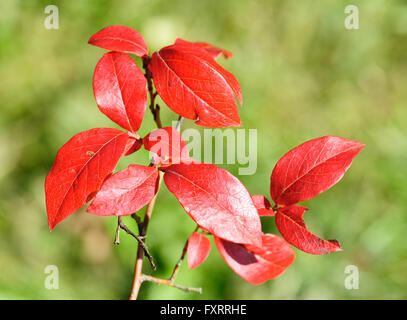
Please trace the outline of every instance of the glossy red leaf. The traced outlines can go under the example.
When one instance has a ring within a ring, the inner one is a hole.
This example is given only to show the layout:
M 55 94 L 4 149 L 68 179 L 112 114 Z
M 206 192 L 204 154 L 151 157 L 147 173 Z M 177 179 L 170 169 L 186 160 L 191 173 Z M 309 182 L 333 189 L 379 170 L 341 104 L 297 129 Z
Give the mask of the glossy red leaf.
M 89 212 L 101 216 L 107 216 L 114 215 L 118 216 L 129 215 L 138 211 L 152 200 L 157 191 L 159 174 L 157 168 L 131 164 L 125 169 L 114 174 L 106 180 L 87 210 Z
M 181 135 L 179 131 L 174 128 L 170 127 L 163 127 L 150 132 L 147 136 L 143 138 L 143 144 L 146 150 L 148 150 L 156 154 L 161 158 L 160 163 L 164 163 L 168 164 L 173 163 L 179 163 L 190 160 L 188 149 L 186 144 Z
M 108 52 L 102 57 L 96 66 L 93 79 L 93 88 L 96 101 L 100 111 L 122 127 L 130 131 L 136 132 L 139 129 L 145 113 L 147 101 L 147 85 L 144 75 L 135 62 L 126 53 L 112 52 Z
M 205 50 L 215 59 L 219 57 L 222 54 L 225 59 L 232 58 L 233 55 L 232 52 L 226 50 L 218 47 L 216 47 L 208 43 L 204 42 L 191 42 L 184 40 L 180 38 L 176 38 L 175 44 L 184 45 L 188 45 L 197 46 Z
M 277 163 L 271 176 L 270 194 L 276 204 L 288 206 L 289 205 L 308 200 L 325 191 L 338 182 L 343 176 L 351 164 L 354 158 L 364 146 L 362 143 L 355 141 L 333 136 L 326 136 L 305 142 L 287 153 Z
M 282 274 L 295 260 L 295 255 L 293 249 L 287 244 L 285 240 L 278 236 L 273 234 L 264 234 L 262 239 L 263 246 L 260 248 L 248 245 L 242 245 L 231 242 L 215 237 L 215 243 L 222 257 L 233 271 L 242 278 L 251 284 L 258 285 L 275 278 Z
M 275 214 L 270 203 L 267 198 L 261 195 L 253 195 L 252 198 L 254 204 L 258 212 L 259 216 L 274 216 Z
M 82 207 L 100 188 L 106 177 L 111 174 L 120 158 L 123 154 L 129 137 L 127 133 L 116 129 L 106 128 L 97 128 L 77 134 L 69 140 L 58 152 L 52 168 L 46 178 L 45 185 L 46 205 L 48 216 L 48 223 L 51 230 L 60 222 L 74 212 Z
M 210 241 L 207 237 L 202 234 L 198 233 L 193 233 L 188 240 L 187 253 L 188 261 L 188 265 L 190 269 L 197 267 L 203 263 L 209 255 L 211 247 Z
M 167 187 L 174 194 L 185 210 L 197 224 L 217 236 L 233 242 L 240 243 L 250 244 L 261 246 L 261 238 L 262 234 L 260 220 L 259 216 L 249 193 L 242 183 L 235 177 L 227 171 L 212 164 L 177 164 L 172 165 L 165 169 L 164 180 Z
M 158 93 L 167 105 L 176 113 L 188 119 L 199 119 L 196 124 L 208 127 L 224 127 L 241 126 L 235 95 L 242 103 L 242 98 L 240 86 L 236 79 L 231 73 L 224 69 L 203 49 L 195 46 L 187 45 L 170 45 L 153 54 L 149 67 L 153 75 L 154 83 Z
M 141 57 L 148 55 L 148 51 L 147 46 L 142 36 L 135 30 L 129 27 L 125 26 L 110 26 L 101 30 L 95 34 L 89 39 L 88 43 L 92 45 L 100 47 L 108 50 L 129 53 L 131 53 Z
M 319 255 L 325 254 L 342 250 L 339 243 L 335 240 L 324 240 L 309 231 L 306 226 L 303 217 L 303 215 L 308 208 L 296 205 L 292 205 L 287 207 L 279 208 L 276 214 L 275 220 L 278 229 L 286 241 L 302 251 L 312 254 Z

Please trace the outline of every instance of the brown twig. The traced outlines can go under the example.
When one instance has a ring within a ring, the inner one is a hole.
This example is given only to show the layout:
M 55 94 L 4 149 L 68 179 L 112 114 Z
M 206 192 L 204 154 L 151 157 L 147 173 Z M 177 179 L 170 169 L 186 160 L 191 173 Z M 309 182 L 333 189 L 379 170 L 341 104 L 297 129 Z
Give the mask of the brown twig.
M 153 270 L 156 270 L 156 266 L 154 262 L 154 260 L 147 247 L 144 241 L 146 237 L 144 236 L 146 235 L 137 235 L 133 232 L 119 219 L 119 227 L 127 233 L 132 236 L 138 241 L 139 245 L 142 249 L 142 251 L 148 259 L 150 263 Z
M 140 273 L 137 278 L 138 284 L 136 288 L 138 291 L 142 282 L 147 281 L 153 282 L 157 284 L 170 286 L 187 292 L 191 292 L 202 293 L 202 288 L 188 287 L 176 284 L 175 280 L 186 254 L 188 245 L 188 239 L 183 248 L 181 256 L 174 268 L 170 278 L 168 279 L 163 279 L 144 274 L 142 274 L 140 268 Z M 195 232 L 200 228 L 197 226 L 193 232 Z M 134 300 L 137 296 L 133 296 Z
M 150 63 L 150 57 L 143 57 L 143 67 L 145 71 L 145 75 L 150 99 L 150 105 L 149 107 L 154 117 L 154 121 L 155 121 L 158 128 L 162 128 L 159 111 L 159 107 L 155 106 L 155 98 L 157 93 L 153 92 L 152 76 L 151 72 L 148 68 L 148 64 Z M 137 252 L 137 256 L 134 270 L 134 274 L 133 283 L 129 300 L 136 300 L 142 281 L 141 277 L 142 273 L 143 257 L 143 247 L 139 244 Z M 160 186 L 163 174 L 160 170 L 159 179 L 157 193 L 147 206 L 147 207 L 144 219 L 142 223 L 138 217 L 132 216 L 137 222 L 139 228 L 139 232 L 140 236 L 145 236 L 147 229 L 154 207 L 157 195 L 160 188 Z
M 153 115 L 154 119 L 155 122 L 158 128 L 162 128 L 162 125 L 160 117 L 160 108 L 158 104 L 155 104 L 155 99 L 157 95 L 157 92 L 154 92 L 153 89 L 152 75 L 150 69 L 149 71 L 148 65 L 150 62 L 150 58 L 148 57 L 143 57 L 143 67 L 145 71 L 145 77 L 147 81 L 147 85 L 150 98 L 150 103 L 149 107 Z
M 144 281 L 153 281 L 157 283 L 157 281 L 163 283 L 168 282 L 170 286 L 179 288 L 183 290 L 201 292 L 201 289 L 191 288 L 176 285 L 170 280 L 165 280 L 156 278 L 142 274 L 143 258 L 143 248 L 141 243 L 139 242 L 136 261 L 134 271 L 134 278 L 131 293 L 129 299 L 132 300 L 136 300 L 142 283 Z M 153 91 L 152 76 L 151 71 L 147 68 L 151 58 L 145 57 L 147 58 L 143 58 L 143 67 L 145 70 L 145 75 L 147 82 L 150 99 L 150 109 L 154 117 L 154 120 L 158 128 L 162 128 L 158 104 L 155 105 L 155 98 L 157 93 Z M 154 208 L 155 203 L 164 173 L 160 170 L 159 175 L 159 181 L 156 195 L 154 197 L 147 206 L 145 216 L 143 222 L 135 213 L 131 216 L 135 219 L 138 225 L 140 237 L 145 237 L 150 219 Z M 180 117 L 176 126 L 177 130 L 180 130 L 183 117 Z M 153 163 L 149 164 L 153 166 Z
M 172 287 L 188 292 L 195 292 L 201 294 L 202 294 L 202 288 L 187 287 L 180 285 L 176 284 L 169 279 L 162 279 L 143 274 L 141 276 L 141 280 L 144 281 L 148 281 L 153 282 L 160 285 L 166 285 Z
M 177 275 L 179 271 L 179 269 L 185 257 L 187 250 L 189 237 L 185 243 L 181 256 L 174 268 L 171 276 L 169 280 L 172 282 L 174 282 Z M 197 226 L 193 232 L 194 233 L 199 230 L 199 226 Z
M 140 277 L 142 275 L 143 253 L 143 247 L 139 244 L 134 272 L 134 276 L 131 294 L 129 300 L 136 300 L 138 295 L 138 294 L 142 281 Z M 154 207 L 155 203 L 158 193 L 158 190 L 156 194 L 147 207 L 145 217 L 140 229 L 140 236 L 145 236 L 147 229 Z M 159 176 L 159 182 L 158 189 L 159 191 L 160 185 L 162 180 L 163 172 L 160 171 Z
M 140 217 L 135 213 L 134 212 L 131 216 L 136 222 L 138 227 L 139 233 L 141 232 L 142 225 L 143 223 Z

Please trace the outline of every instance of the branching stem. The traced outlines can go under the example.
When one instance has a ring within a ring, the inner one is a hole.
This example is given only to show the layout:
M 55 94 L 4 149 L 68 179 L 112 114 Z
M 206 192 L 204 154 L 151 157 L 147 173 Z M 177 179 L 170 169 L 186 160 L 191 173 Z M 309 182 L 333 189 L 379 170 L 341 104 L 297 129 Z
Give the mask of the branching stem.
M 160 284 L 164 284 L 186 291 L 198 292 L 201 293 L 202 289 L 200 288 L 192 288 L 180 286 L 175 284 L 174 281 L 180 265 L 185 256 L 186 248 L 185 247 L 181 258 L 174 270 L 173 274 L 169 280 L 156 278 L 142 273 L 143 261 L 143 252 L 146 252 L 143 247 L 144 242 L 139 242 L 139 243 L 134 271 L 134 278 L 131 293 L 129 299 L 132 300 L 136 300 L 142 283 L 144 281 L 151 281 Z M 153 91 L 152 75 L 148 67 L 151 58 L 143 58 L 143 67 L 145 71 L 145 75 L 147 82 L 148 90 L 150 98 L 150 105 L 149 107 L 153 115 L 155 121 L 158 128 L 162 128 L 162 125 L 160 117 L 160 109 L 157 103 L 155 105 L 155 98 L 158 93 Z M 143 239 L 146 235 L 149 222 L 151 218 L 155 203 L 164 173 L 160 170 L 159 175 L 159 180 L 157 192 L 155 196 L 147 206 L 147 207 L 143 222 L 135 213 L 131 217 L 136 220 L 139 230 L 139 237 Z M 183 118 L 180 116 L 175 128 L 180 131 Z
M 137 235 L 133 232 L 132 232 L 122 221 L 119 216 L 119 222 L 118 224 L 120 228 L 133 237 L 138 241 L 139 245 L 142 249 L 142 250 L 149 261 L 153 270 L 156 270 L 156 266 L 154 262 L 154 260 L 147 247 L 144 241 L 146 237 L 145 235 Z
M 138 280 L 140 284 L 145 281 L 148 281 L 156 283 L 156 284 L 165 285 L 176 288 L 182 290 L 186 292 L 191 292 L 202 293 L 202 288 L 200 288 L 188 287 L 176 284 L 175 281 L 177 275 L 179 271 L 181 265 L 185 257 L 187 250 L 188 244 L 188 240 L 187 240 L 183 248 L 181 256 L 178 261 L 174 268 L 170 278 L 168 279 L 163 279 L 144 274 L 140 274 Z M 198 231 L 199 227 L 198 225 L 193 232 L 194 232 Z
M 143 255 L 143 249 L 139 242 L 136 261 L 134 272 L 134 276 L 131 294 L 129 300 L 136 300 L 138 295 L 139 290 L 142 282 L 141 275 L 142 275 Z M 140 236 L 145 236 L 147 229 L 154 207 L 158 191 L 157 193 L 151 202 L 147 206 L 146 212 L 143 223 L 140 226 L 140 231 L 139 229 Z M 161 180 L 162 180 L 163 172 L 160 171 L 159 176 L 159 182 L 158 189 L 160 188 Z
M 169 279 L 162 279 L 143 274 L 141 276 L 141 280 L 144 281 L 148 281 L 153 282 L 160 285 L 165 285 L 176 288 L 182 290 L 186 292 L 195 292 L 201 294 L 202 292 L 202 288 L 200 288 L 188 287 L 176 284 L 172 281 Z

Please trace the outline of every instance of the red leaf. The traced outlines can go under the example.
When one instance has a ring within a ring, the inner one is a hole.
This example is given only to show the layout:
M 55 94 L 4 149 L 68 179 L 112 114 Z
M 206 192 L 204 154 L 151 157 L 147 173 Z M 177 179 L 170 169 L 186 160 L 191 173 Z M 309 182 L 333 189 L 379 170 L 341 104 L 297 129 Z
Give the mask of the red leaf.
M 308 200 L 325 191 L 338 182 L 342 177 L 351 164 L 354 158 L 364 146 L 362 143 L 355 141 L 333 136 L 327 136 L 308 141 L 291 150 L 278 161 L 271 176 L 270 194 L 276 204 L 288 206 L 289 205 Z
M 208 43 L 204 42 L 191 42 L 184 40 L 180 38 L 176 38 L 175 44 L 182 45 L 188 45 L 197 46 L 201 48 L 206 50 L 214 59 L 218 58 L 221 54 L 225 59 L 232 58 L 233 55 L 232 52 L 223 49 L 218 47 L 216 47 Z
M 272 234 L 264 234 L 262 238 L 263 246 L 259 248 L 247 245 L 238 244 L 215 237 L 215 243 L 222 257 L 234 272 L 248 282 L 255 285 L 261 284 L 267 281 L 275 278 L 282 274 L 295 260 L 295 255 L 293 249 L 279 236 Z
M 145 77 L 135 62 L 126 53 L 112 52 L 108 52 L 102 57 L 96 66 L 93 81 L 93 88 L 96 101 L 100 111 L 122 127 L 130 131 L 136 132 L 139 129 L 145 113 L 147 101 L 147 86 Z
M 164 180 L 168 188 L 177 198 L 185 210 L 197 224 L 217 236 L 233 242 L 240 243 L 251 244 L 261 246 L 261 226 L 259 217 L 250 195 L 242 183 L 235 177 L 227 171 L 212 164 L 179 164 L 172 165 L 165 169 Z
M 188 240 L 187 252 L 188 258 L 188 265 L 190 269 L 197 267 L 205 261 L 210 252 L 211 245 L 209 239 L 205 236 L 199 233 L 193 233 Z
M 127 156 L 127 155 L 131 155 L 133 153 L 137 151 L 141 148 L 142 144 L 142 141 L 137 139 L 131 138 L 130 138 L 127 143 L 124 154 Z
M 69 140 L 58 152 L 52 168 L 46 178 L 45 185 L 46 204 L 48 216 L 48 223 L 51 230 L 60 222 L 74 212 L 82 207 L 100 188 L 104 180 L 114 169 L 121 156 L 123 155 L 129 137 L 127 133 L 116 129 L 106 128 L 97 128 L 77 134 Z
M 129 27 L 125 26 L 110 26 L 101 30 L 95 34 L 89 39 L 88 43 L 92 45 L 100 47 L 108 50 L 129 53 L 131 53 L 141 57 L 148 55 L 148 50 L 145 42 L 142 36 L 135 30 Z
M 182 116 L 189 119 L 199 119 L 196 124 L 209 127 L 228 127 L 241 125 L 236 103 L 235 96 L 242 102 L 242 98 L 240 86 L 235 77 L 230 73 L 224 69 L 204 50 L 198 47 L 189 45 L 170 45 L 153 54 L 149 67 L 153 75 L 154 83 L 158 93 L 163 100 L 173 111 Z
M 114 174 L 106 180 L 87 210 L 89 212 L 101 216 L 107 216 L 114 215 L 118 216 L 129 215 L 138 211 L 152 200 L 157 191 L 159 171 L 156 168 L 132 164 L 125 169 Z
M 259 216 L 274 216 L 275 214 L 272 208 L 270 203 L 267 198 L 261 195 L 253 195 L 252 198 L 253 202 L 255 206 L 258 211 Z
M 168 164 L 173 163 L 178 163 L 190 160 L 188 149 L 186 144 L 178 130 L 174 128 L 170 127 L 165 127 L 163 128 L 157 129 L 151 132 L 145 137 L 143 139 L 143 144 L 146 150 L 150 151 L 158 155 L 161 159 L 160 163 L 164 163 Z
M 279 208 L 276 214 L 276 224 L 278 229 L 282 235 L 290 244 L 303 251 L 311 254 L 320 255 L 342 250 L 339 244 L 336 240 L 324 240 L 309 231 L 308 230 L 303 219 L 303 214 L 308 208 L 296 205 L 280 208 Z

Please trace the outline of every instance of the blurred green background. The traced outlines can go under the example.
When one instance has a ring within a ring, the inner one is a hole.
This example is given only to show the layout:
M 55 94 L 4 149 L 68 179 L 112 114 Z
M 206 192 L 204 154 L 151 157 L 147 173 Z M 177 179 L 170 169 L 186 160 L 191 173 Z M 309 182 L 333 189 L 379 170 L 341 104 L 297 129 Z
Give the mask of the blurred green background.
M 105 50 L 87 45 L 88 38 L 103 27 L 118 24 L 133 27 L 143 35 L 151 52 L 171 43 L 178 37 L 194 41 L 206 41 L 233 51 L 232 60 L 219 60 L 222 65 L 235 74 L 242 86 L 244 101 L 240 114 L 245 128 L 258 128 L 258 169 L 255 175 L 239 177 L 252 193 L 269 195 L 269 178 L 276 161 L 291 148 L 307 140 L 325 135 L 336 135 L 360 141 L 367 145 L 340 183 L 327 192 L 306 203 L 311 209 L 305 217 L 310 230 L 326 239 L 339 239 L 344 251 L 324 256 L 313 256 L 296 250 L 296 261 L 281 277 L 259 286 L 250 285 L 233 273 L 221 258 L 214 246 L 208 260 L 202 266 L 190 271 L 184 263 L 177 280 L 179 284 L 203 287 L 203 295 L 185 293 L 176 289 L 144 283 L 139 297 L 146 299 L 407 299 L 407 128 L 407 3 L 402 0 L 361 0 L 352 2 L 359 7 L 360 30 L 347 30 L 344 26 L 346 1 L 305 0 L 253 1 L 222 0 L 196 1 L 181 0 L 85 1 L 35 1 L 1 0 L 0 8 L 0 299 L 126 299 L 129 294 L 136 251 L 136 241 L 122 233 L 120 246 L 113 245 L 116 218 L 86 214 L 84 209 L 72 215 L 50 233 L 47 224 L 44 195 L 44 180 L 58 149 L 74 134 L 95 127 L 116 127 L 113 123 L 98 111 L 92 92 L 92 76 L 95 65 Z M 148 235 L 148 244 L 160 267 L 155 276 L 168 277 L 194 224 L 164 186 L 160 192 Z M 46 30 L 44 7 L 53 3 L 59 7 L 59 30 Z M 360 271 L 359 290 L 347 290 L 344 286 L 346 265 L 356 265 Z M 44 267 L 55 264 L 59 269 L 59 290 L 46 290 Z M 148 163 L 148 153 L 141 151 L 120 161 L 119 170 L 133 162 Z M 140 134 L 145 134 L 154 127 L 151 115 L 147 112 Z M 164 125 L 177 118 L 161 102 Z M 263 220 L 265 232 L 278 233 L 270 218 Z M 193 121 L 186 121 L 183 128 L 194 127 Z M 237 166 L 223 166 L 237 174 Z M 136 228 L 130 218 L 125 218 L 130 227 Z M 144 270 L 150 272 L 147 262 Z

